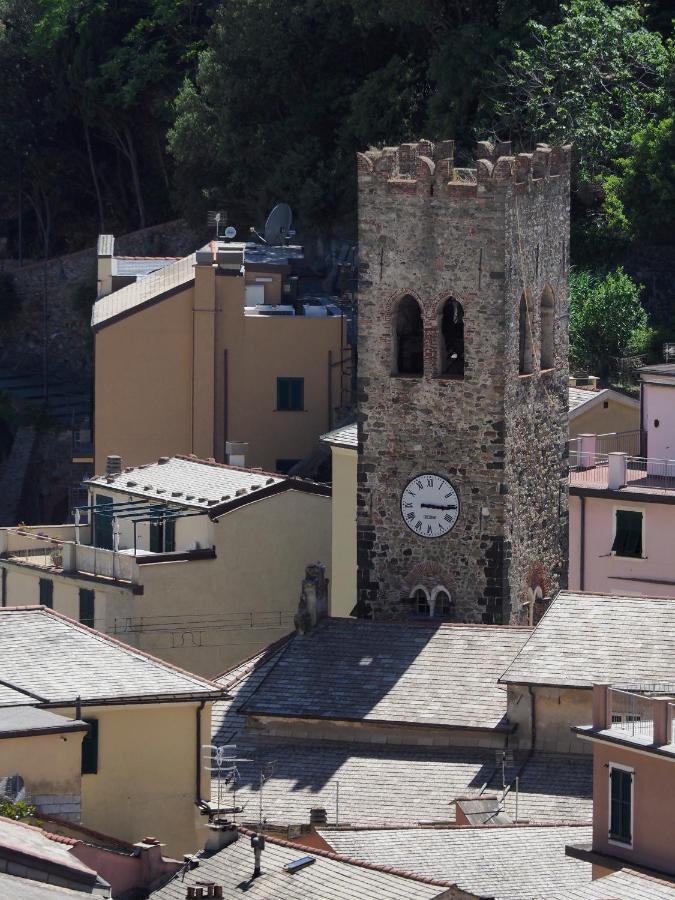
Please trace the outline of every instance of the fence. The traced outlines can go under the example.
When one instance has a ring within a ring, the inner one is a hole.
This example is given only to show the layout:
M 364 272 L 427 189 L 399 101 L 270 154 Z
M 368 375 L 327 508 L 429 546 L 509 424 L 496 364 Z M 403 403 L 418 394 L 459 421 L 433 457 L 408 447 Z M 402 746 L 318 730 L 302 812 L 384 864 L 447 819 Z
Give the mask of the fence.
M 596 436 L 596 452 L 606 454 L 613 452 L 622 452 L 632 456 L 639 456 L 641 452 L 641 431 L 638 429 L 629 431 L 601 434 Z

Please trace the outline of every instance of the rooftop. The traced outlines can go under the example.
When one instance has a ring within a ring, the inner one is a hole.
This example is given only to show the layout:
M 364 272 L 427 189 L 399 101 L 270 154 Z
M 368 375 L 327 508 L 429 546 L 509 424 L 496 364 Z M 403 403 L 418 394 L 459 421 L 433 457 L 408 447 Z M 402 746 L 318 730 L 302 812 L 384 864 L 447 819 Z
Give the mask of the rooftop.
M 333 446 L 344 447 L 348 449 L 357 449 L 358 445 L 357 423 L 351 423 L 334 430 L 321 436 L 321 441 Z
M 594 390 L 578 388 L 576 387 L 568 387 L 568 409 L 570 412 L 597 396 L 599 392 Z
M 594 390 L 575 387 L 568 387 L 568 409 L 570 414 L 576 414 L 583 412 L 592 405 L 594 406 L 601 402 L 609 400 L 628 406 L 639 408 L 639 400 L 628 396 L 618 391 L 606 388 L 599 390 Z M 569 416 L 574 419 L 574 415 Z
M 0 704 L 0 738 L 7 738 L 20 735 L 56 733 L 63 733 L 73 731 L 85 731 L 89 728 L 85 722 L 68 718 L 33 706 L 9 706 L 3 708 Z M 24 702 L 31 702 L 30 698 L 24 697 Z
M 583 886 L 578 887 L 572 892 L 554 892 L 549 895 L 550 900 L 675 900 L 675 879 L 663 878 L 653 876 L 630 869 L 625 868 Z
M 190 508 L 207 510 L 227 502 L 288 480 L 286 476 L 183 456 L 163 457 L 156 462 L 124 469 L 120 474 L 97 476 L 84 483 L 138 497 L 160 501 Z
M 243 831 L 236 841 L 208 858 L 201 858 L 197 867 L 178 876 L 162 888 L 151 894 L 152 900 L 184 900 L 187 887 L 210 881 L 222 887 L 224 897 L 231 898 L 242 896 L 254 900 L 377 900 L 428 900 L 445 896 L 448 885 L 360 863 L 354 860 L 268 837 L 262 855 L 260 876 L 253 878 L 253 852 L 250 845 L 251 832 Z M 289 863 L 309 857 L 312 861 L 291 874 L 285 868 Z
M 53 884 L 48 884 L 31 880 L 26 878 L 9 875 L 0 872 L 0 899 L 5 900 L 82 900 L 84 893 L 80 890 L 73 890 Z
M 292 636 L 260 685 L 241 707 L 246 714 L 321 719 L 364 721 L 484 729 L 506 728 L 506 691 L 497 684 L 500 675 L 529 637 L 531 629 L 503 626 L 426 623 L 385 623 L 346 619 L 326 619 L 308 634 Z
M 132 277 L 141 278 L 178 261 L 181 257 L 149 257 L 127 256 L 114 256 L 112 262 L 112 275 L 119 277 Z
M 642 376 L 656 375 L 657 376 L 675 376 L 675 363 L 658 363 L 642 367 L 637 370 Z
M 524 826 L 520 825 L 476 828 L 334 831 L 321 831 L 321 837 L 339 854 L 453 883 L 472 896 L 489 897 L 495 900 L 531 900 L 550 897 L 554 892 L 566 891 L 565 896 L 572 896 L 572 890 L 591 884 L 591 865 L 565 856 L 565 845 L 572 841 L 590 841 L 592 836 L 591 826 Z
M 502 771 L 494 750 L 473 747 L 437 748 L 332 741 L 272 739 L 249 726 L 241 710 L 295 639 L 289 638 L 219 677 L 218 682 L 228 693 L 228 699 L 214 704 L 212 716 L 212 738 L 214 745 L 236 743 L 238 755 L 256 760 L 253 764 L 240 764 L 242 779 L 237 789 L 237 804 L 248 804 L 243 816 L 244 821 L 257 821 L 259 772 L 267 766 L 272 773 L 264 788 L 265 816 L 270 823 L 285 825 L 308 823 L 310 808 L 317 805 L 326 808 L 331 825 L 338 821 L 368 827 L 417 825 L 421 822 L 454 822 L 454 799 L 502 789 Z M 518 802 L 519 817 L 540 822 L 565 821 L 588 823 L 592 813 L 592 757 L 585 755 L 535 753 L 532 757 L 518 752 L 506 768 L 507 783 L 519 773 L 520 787 Z M 515 797 L 512 791 L 503 803 L 509 816 L 515 816 Z M 217 802 L 217 783 L 212 781 L 213 803 Z
M 632 683 L 652 681 L 675 681 L 675 600 L 643 597 L 628 597 L 563 591 L 559 593 L 525 644 L 499 680 L 503 683 L 514 683 L 589 688 L 595 683 Z
M 71 705 L 79 695 L 83 704 L 94 705 L 98 702 L 127 702 L 217 699 L 223 692 L 212 682 L 179 669 L 44 607 L 0 607 L 0 680 L 12 688 L 32 693 L 35 697 L 34 704 Z

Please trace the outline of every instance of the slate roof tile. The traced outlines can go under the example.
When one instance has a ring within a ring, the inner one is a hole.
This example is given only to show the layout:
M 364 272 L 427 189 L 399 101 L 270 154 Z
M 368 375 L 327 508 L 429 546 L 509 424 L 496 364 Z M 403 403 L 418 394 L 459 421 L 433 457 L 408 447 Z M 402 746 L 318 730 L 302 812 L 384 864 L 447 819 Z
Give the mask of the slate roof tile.
M 675 881 L 666 877 L 662 879 L 629 869 L 622 869 L 609 875 L 567 892 L 555 892 L 550 895 L 550 900 L 675 900 Z
M 592 687 L 593 683 L 639 685 L 644 683 L 675 681 L 675 600 L 643 597 L 626 597 L 584 593 L 560 592 L 545 614 L 532 634 L 500 678 L 500 682 L 576 687 Z
M 241 706 L 244 712 L 281 716 L 357 720 L 494 729 L 502 723 L 506 713 L 506 691 L 497 684 L 499 675 L 517 653 L 531 633 L 529 629 L 511 627 L 428 623 L 384 623 L 345 619 L 328 619 L 306 635 L 293 636 L 276 662 Z
M 577 841 L 589 841 L 592 836 L 592 826 L 507 826 L 452 829 L 415 829 L 395 830 L 321 831 L 321 836 L 339 854 L 455 883 L 461 889 L 479 896 L 488 896 L 497 900 L 548 900 L 554 892 L 566 891 L 591 884 L 592 867 L 587 863 L 565 856 L 565 844 Z

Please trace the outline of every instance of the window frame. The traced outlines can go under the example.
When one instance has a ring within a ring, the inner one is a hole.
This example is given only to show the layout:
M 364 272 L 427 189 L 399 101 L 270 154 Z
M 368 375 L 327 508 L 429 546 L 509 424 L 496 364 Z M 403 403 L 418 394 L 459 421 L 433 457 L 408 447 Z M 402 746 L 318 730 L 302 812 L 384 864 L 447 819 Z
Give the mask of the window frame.
M 619 763 L 609 762 L 608 768 L 608 843 L 626 849 L 633 849 L 634 841 L 634 804 L 635 782 L 635 771 L 633 767 L 627 766 Z M 612 831 L 612 774 L 614 770 L 630 775 L 630 841 L 625 841 L 618 837 Z
M 54 584 L 53 579 L 47 578 L 39 578 L 39 604 L 53 610 L 54 606 L 54 601 L 53 597 L 54 593 Z M 43 587 L 49 595 L 49 602 L 44 602 L 43 597 Z
M 610 556 L 620 560 L 643 560 L 647 558 L 646 551 L 646 511 L 644 507 L 627 507 L 614 504 L 612 512 L 612 541 L 610 549 Z M 616 515 L 621 512 L 640 514 L 642 522 L 641 539 L 641 550 L 640 555 L 631 555 L 618 553 L 613 549 L 617 537 L 618 515 Z
M 305 395 L 304 391 L 305 383 L 305 378 L 296 376 L 277 376 L 276 391 L 277 389 L 276 406 L 276 411 L 285 412 L 298 412 L 305 411 Z M 300 388 L 299 405 L 291 405 L 293 398 L 293 392 L 292 387 L 299 384 Z M 288 405 L 282 404 L 282 382 L 288 391 Z
M 95 607 L 96 603 L 95 590 L 88 588 L 79 588 L 78 594 L 79 608 L 79 614 L 78 618 L 79 622 L 87 627 L 95 628 Z M 84 594 L 87 600 L 91 600 L 91 616 L 83 616 L 83 600 L 85 599 Z
M 431 601 L 430 594 L 426 587 L 421 584 L 416 584 L 411 590 L 408 597 L 414 602 L 414 606 L 412 615 L 417 618 L 431 618 Z M 422 593 L 426 599 L 426 613 L 419 610 L 419 602 L 421 598 L 417 598 L 418 591 Z
M 83 738 L 81 752 L 81 775 L 99 774 L 99 757 L 100 741 L 99 718 L 83 718 L 82 721 L 89 725 L 89 729 Z M 89 763 L 85 768 L 85 763 L 88 758 L 89 753 L 93 758 L 93 763 Z M 93 746 L 92 750 L 88 749 Z

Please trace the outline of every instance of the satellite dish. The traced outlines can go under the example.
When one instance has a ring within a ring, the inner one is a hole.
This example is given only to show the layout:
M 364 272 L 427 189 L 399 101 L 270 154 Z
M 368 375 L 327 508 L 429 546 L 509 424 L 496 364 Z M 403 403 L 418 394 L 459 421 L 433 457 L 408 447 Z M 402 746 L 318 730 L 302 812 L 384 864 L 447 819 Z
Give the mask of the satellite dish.
M 227 240 L 231 240 L 235 238 L 237 233 L 235 228 L 232 226 L 228 226 L 224 232 L 224 236 Z
M 270 213 L 265 224 L 264 235 L 265 242 L 271 245 L 280 245 L 286 239 L 293 234 L 291 227 L 293 218 L 291 209 L 289 205 L 285 203 L 280 203 L 275 206 Z

